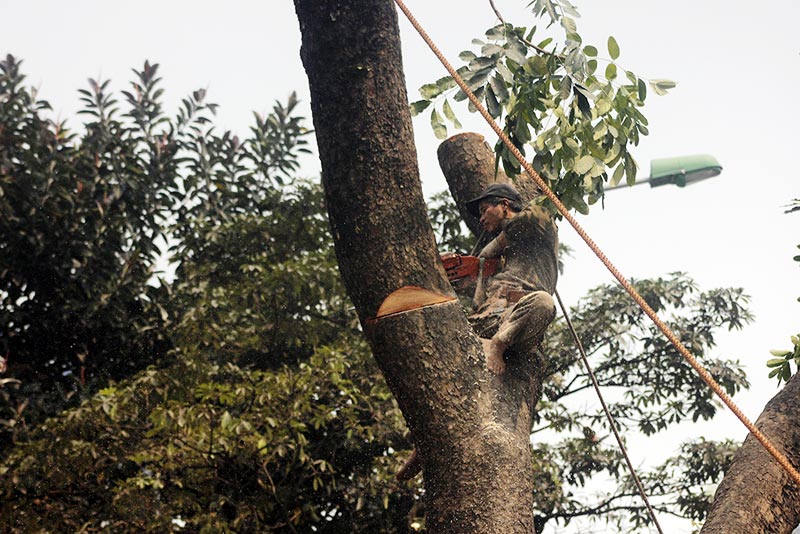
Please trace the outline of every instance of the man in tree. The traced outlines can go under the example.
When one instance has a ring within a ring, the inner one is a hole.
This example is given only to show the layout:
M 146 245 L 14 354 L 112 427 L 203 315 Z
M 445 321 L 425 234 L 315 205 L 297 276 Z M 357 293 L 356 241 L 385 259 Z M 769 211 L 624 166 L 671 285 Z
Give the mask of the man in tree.
M 495 237 L 478 253 L 481 260 L 503 256 L 505 261 L 503 269 L 485 284 L 483 276 L 479 276 L 473 304 L 475 311 L 468 319 L 481 340 L 486 357 L 487 368 L 496 375 L 502 375 L 506 369 L 505 354 L 507 350 L 516 356 L 528 358 L 538 352 L 546 329 L 555 317 L 555 305 L 551 296 L 555 289 L 557 278 L 557 260 L 558 240 L 557 229 L 552 216 L 545 208 L 532 202 L 523 208 L 522 198 L 514 187 L 505 183 L 494 183 L 486 187 L 479 196 L 467 202 L 467 210 L 478 219 L 488 235 Z M 401 481 L 410 479 L 420 471 L 422 465 L 416 449 L 396 475 Z
M 555 316 L 555 306 L 551 296 L 555 289 L 557 278 L 557 256 L 558 240 L 557 229 L 552 217 L 546 209 L 532 202 L 523 209 L 521 196 L 512 185 L 501 183 L 490 184 L 478 197 L 467 202 L 468 211 L 480 220 L 484 230 L 495 237 L 478 253 L 481 258 L 505 257 L 504 269 L 485 283 L 483 277 L 479 277 L 473 305 L 475 310 L 469 321 L 481 339 L 486 357 L 487 369 L 501 376 L 506 370 L 505 354 L 508 349 L 515 354 L 527 356 L 537 351 L 543 339 L 544 332 Z

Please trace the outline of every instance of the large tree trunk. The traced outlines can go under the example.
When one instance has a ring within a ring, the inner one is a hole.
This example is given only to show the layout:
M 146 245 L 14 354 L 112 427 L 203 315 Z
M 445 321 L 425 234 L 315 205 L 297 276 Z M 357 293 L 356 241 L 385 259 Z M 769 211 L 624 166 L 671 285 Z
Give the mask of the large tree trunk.
M 752 435 L 748 435 L 741 448 L 734 456 L 732 463 L 717 491 L 708 517 L 700 534 L 789 534 L 797 527 L 800 520 L 800 488 L 777 462 Z M 795 466 L 800 465 L 800 380 L 796 374 L 777 395 L 768 403 L 755 424 Z
M 438 258 L 421 191 L 401 62 L 396 12 L 392 0 L 294 0 L 303 38 L 301 54 L 309 79 L 326 198 L 340 271 L 375 357 L 400 405 L 422 458 L 428 511 L 427 526 L 431 533 L 520 533 L 533 531 L 532 484 L 529 438 L 533 408 L 541 386 L 541 366 L 529 361 L 510 362 L 508 372 L 498 379 L 486 371 L 480 343 L 468 325 L 465 314 L 452 292 Z M 396 290 L 412 285 L 447 297 L 443 302 L 376 318 L 384 301 L 395 302 Z

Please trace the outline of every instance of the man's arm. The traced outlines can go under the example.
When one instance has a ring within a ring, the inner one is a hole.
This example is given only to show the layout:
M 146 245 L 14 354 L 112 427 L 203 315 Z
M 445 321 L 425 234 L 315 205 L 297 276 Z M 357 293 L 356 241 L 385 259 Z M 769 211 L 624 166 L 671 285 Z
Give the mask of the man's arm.
M 479 252 L 478 256 L 481 260 L 481 265 L 478 277 L 477 284 L 473 300 L 473 309 L 477 310 L 482 305 L 486 298 L 485 291 L 485 280 L 483 274 L 483 260 L 487 258 L 495 258 L 501 255 L 506 247 L 508 242 L 505 232 L 501 232 L 496 238 L 491 241 Z
M 508 244 L 508 240 L 504 231 L 491 241 L 479 252 L 478 257 L 485 258 L 494 258 L 500 256 Z

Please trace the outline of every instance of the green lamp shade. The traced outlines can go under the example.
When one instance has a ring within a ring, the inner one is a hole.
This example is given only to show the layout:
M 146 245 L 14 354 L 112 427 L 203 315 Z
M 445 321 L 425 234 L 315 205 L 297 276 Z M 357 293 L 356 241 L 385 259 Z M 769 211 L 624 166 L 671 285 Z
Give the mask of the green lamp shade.
M 672 184 L 683 187 L 689 184 L 719 175 L 722 169 L 718 161 L 710 155 L 696 155 L 656 159 L 651 161 L 651 170 L 649 182 L 651 187 Z

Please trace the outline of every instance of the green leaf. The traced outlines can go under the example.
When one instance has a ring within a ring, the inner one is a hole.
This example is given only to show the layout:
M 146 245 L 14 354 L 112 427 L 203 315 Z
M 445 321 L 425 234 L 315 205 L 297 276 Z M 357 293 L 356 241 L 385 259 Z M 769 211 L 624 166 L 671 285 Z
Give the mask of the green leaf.
M 533 74 L 542 76 L 548 72 L 547 61 L 542 57 L 537 55 L 530 58 L 523 64 L 525 70 Z
M 562 100 L 568 99 L 571 93 L 572 89 L 572 82 L 570 76 L 564 76 L 561 80 L 560 92 L 560 96 Z
M 492 69 L 492 67 L 487 67 L 474 71 L 470 71 L 463 76 L 464 81 L 466 82 L 469 89 L 477 94 L 477 90 L 485 84 Z
M 632 185 L 635 183 L 637 171 L 637 165 L 634 159 L 629 153 L 625 153 L 625 166 L 626 180 L 628 185 Z
M 585 78 L 585 73 L 587 65 L 587 58 L 579 48 L 575 48 L 567 55 L 563 62 L 563 64 L 568 73 L 577 81 L 583 81 Z
M 792 351 L 786 350 L 781 350 L 773 349 L 769 351 L 771 355 L 778 357 L 781 357 L 786 356 L 792 354 Z M 780 361 L 784 361 L 786 360 L 782 360 Z M 769 360 L 772 361 L 774 360 Z
M 563 12 L 576 18 L 580 18 L 580 15 L 576 8 L 567 0 L 562 0 L 559 2 Z
M 766 365 L 769 367 L 775 367 L 780 366 L 786 363 L 786 359 L 782 358 L 774 358 L 776 359 L 772 359 L 768 360 Z
M 225 430 L 231 425 L 232 419 L 231 414 L 227 411 L 225 411 L 222 416 L 220 423 L 221 429 Z
M 573 84 L 573 87 L 576 103 L 583 116 L 590 120 L 591 116 L 591 108 L 590 101 L 595 97 L 592 93 L 581 86 L 577 84 Z
M 509 39 L 509 45 L 506 49 L 506 56 L 517 64 L 522 65 L 526 62 L 527 48 L 522 42 L 512 36 Z
M 431 104 L 431 100 L 420 100 L 410 104 L 410 111 L 412 116 L 416 116 L 426 109 Z
M 577 26 L 574 20 L 570 17 L 565 16 L 561 18 L 561 24 L 568 34 L 573 34 L 577 33 Z
M 433 129 L 434 134 L 438 140 L 444 140 L 447 136 L 447 129 L 443 122 L 441 117 L 434 107 L 431 116 L 431 125 Z
M 589 155 L 585 155 L 576 161 L 574 166 L 573 171 L 581 175 L 585 174 L 593 168 L 595 161 L 593 156 Z
M 593 190 L 593 179 L 591 175 L 592 174 L 587 174 L 584 176 L 583 183 L 583 187 L 584 191 L 588 192 Z
M 579 194 L 577 194 L 572 197 L 572 202 L 574 207 L 577 211 L 583 215 L 588 215 L 590 210 L 589 211 L 589 207 L 583 199 L 583 197 Z
M 493 56 L 496 54 L 503 55 L 505 52 L 504 48 L 498 45 L 494 44 L 487 44 L 482 47 L 481 52 L 486 57 Z
M 486 90 L 486 86 L 478 87 L 473 93 L 476 99 L 480 102 L 481 98 L 483 98 L 483 94 Z M 470 113 L 474 113 L 479 110 L 472 104 L 471 100 L 467 106 Z
M 429 100 L 434 98 L 438 96 L 442 91 L 437 83 L 430 83 L 426 84 L 419 88 L 419 92 L 422 97 Z
M 620 150 L 621 148 L 619 144 L 614 143 L 611 148 L 608 152 L 603 159 L 604 163 L 608 165 L 613 163 L 619 155 Z
M 504 38 L 506 34 L 506 29 L 504 24 L 499 24 L 484 32 L 488 39 L 498 40 Z
M 457 85 L 453 77 L 448 75 L 439 79 L 435 82 L 439 88 L 443 92 L 449 90 Z
M 617 74 L 617 68 L 615 64 L 613 63 L 609 63 L 606 68 L 605 71 L 605 76 L 608 80 L 612 80 L 616 78 Z
M 539 43 L 537 45 L 538 48 L 543 49 L 553 41 L 553 38 L 547 38 L 545 39 Z
M 580 150 L 580 147 L 576 140 L 570 137 L 564 139 L 563 146 L 572 154 L 577 155 Z
M 618 185 L 624 175 L 625 167 L 623 162 L 620 162 L 617 166 L 613 174 L 613 176 L 610 182 L 610 186 L 614 186 Z
M 587 56 L 591 57 L 595 57 L 599 54 L 597 48 L 591 45 L 588 45 L 584 47 L 584 54 Z
M 462 126 L 458 119 L 456 117 L 449 103 L 449 101 L 445 100 L 443 106 L 442 110 L 444 115 L 447 119 L 451 121 L 456 129 L 460 129 Z
M 502 112 L 502 108 L 499 102 L 491 85 L 487 89 L 485 97 L 485 100 L 489 114 L 494 118 L 499 118 Z
M 598 141 L 606 136 L 608 129 L 605 121 L 599 121 L 593 130 L 593 137 L 592 135 L 593 140 Z
M 476 72 L 482 70 L 494 68 L 495 64 L 497 63 L 497 59 L 492 57 L 483 56 L 479 56 L 474 59 L 470 62 L 468 66 L 470 71 Z M 466 76 L 466 72 L 463 76 L 462 77 Z
M 662 79 L 655 79 L 650 81 L 650 86 L 654 91 L 657 94 L 661 96 L 666 95 L 668 90 L 676 87 L 676 83 L 670 80 Z
M 525 143 L 529 142 L 531 139 L 531 132 L 529 127 L 527 123 L 521 117 L 517 117 L 514 131 L 517 138 L 520 142 Z
M 477 57 L 475 53 L 471 51 L 467 50 L 461 52 L 458 57 L 463 61 L 467 63 L 471 62 L 473 60 Z
M 508 101 L 509 97 L 509 93 L 505 83 L 502 78 L 498 76 L 494 76 L 489 80 L 490 86 L 495 96 L 500 104 L 504 104 Z
M 502 62 L 498 62 L 496 66 L 496 72 L 502 77 L 505 82 L 509 84 L 513 84 L 514 78 L 513 74 Z
M 638 96 L 640 101 L 644 102 L 644 101 L 646 97 L 646 83 L 641 79 L 640 78 L 637 82 L 638 90 Z
M 619 57 L 620 53 L 619 45 L 613 36 L 609 36 L 607 43 L 609 53 L 611 58 L 615 60 Z
M 555 22 L 558 18 L 558 16 L 551 0 L 543 0 L 544 4 L 545 4 L 545 8 L 552 21 Z

